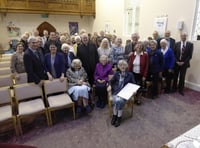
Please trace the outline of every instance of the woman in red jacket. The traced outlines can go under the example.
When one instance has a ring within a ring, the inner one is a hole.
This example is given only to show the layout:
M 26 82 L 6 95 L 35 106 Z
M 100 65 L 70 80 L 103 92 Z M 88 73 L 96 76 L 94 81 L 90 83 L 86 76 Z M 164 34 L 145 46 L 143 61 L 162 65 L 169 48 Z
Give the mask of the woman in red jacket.
M 130 56 L 129 65 L 129 71 L 132 72 L 135 78 L 136 84 L 141 85 L 139 86 L 144 87 L 145 82 L 148 71 L 149 60 L 148 59 L 148 55 L 145 51 L 144 53 L 144 46 L 142 42 L 138 42 L 135 47 L 135 52 Z M 135 103 L 138 105 L 142 104 L 141 103 L 141 89 L 139 89 L 137 94 L 136 97 Z

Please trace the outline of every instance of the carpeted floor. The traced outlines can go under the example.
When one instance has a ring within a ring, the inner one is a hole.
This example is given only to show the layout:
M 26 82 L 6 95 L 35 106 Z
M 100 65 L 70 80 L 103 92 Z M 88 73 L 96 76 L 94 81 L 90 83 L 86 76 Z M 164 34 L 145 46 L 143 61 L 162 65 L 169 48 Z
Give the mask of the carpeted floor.
M 110 120 L 108 108 L 102 109 L 95 108 L 93 112 L 90 115 L 82 117 L 76 120 L 72 120 L 72 116 L 70 110 L 67 110 L 67 116 L 65 112 L 58 112 L 53 115 L 60 117 L 54 118 L 56 122 L 53 127 L 49 128 L 46 126 L 46 122 L 44 118 L 35 121 L 29 125 L 25 125 L 24 134 L 21 138 L 17 138 L 11 133 L 5 136 L 0 137 L 0 142 L 23 144 L 35 146 L 39 148 L 160 148 L 164 144 L 200 123 L 200 92 L 196 92 L 188 89 L 186 89 L 185 96 L 182 96 L 177 93 L 171 94 L 163 94 L 158 98 L 154 100 L 144 98 L 142 106 L 134 106 L 134 113 L 132 118 L 127 117 L 129 112 L 125 111 L 123 120 L 121 126 L 117 128 L 110 125 Z

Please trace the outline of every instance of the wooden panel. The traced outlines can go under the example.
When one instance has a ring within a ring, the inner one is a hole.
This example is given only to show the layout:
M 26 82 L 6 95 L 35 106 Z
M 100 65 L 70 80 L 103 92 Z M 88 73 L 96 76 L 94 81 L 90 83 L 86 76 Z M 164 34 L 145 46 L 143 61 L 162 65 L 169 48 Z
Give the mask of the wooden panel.
M 83 16 L 84 15 L 88 15 L 95 16 L 95 0 L 1 0 L 0 3 L 0 12 L 8 12 L 27 13 L 38 13 L 57 14 L 68 14 L 79 15 Z

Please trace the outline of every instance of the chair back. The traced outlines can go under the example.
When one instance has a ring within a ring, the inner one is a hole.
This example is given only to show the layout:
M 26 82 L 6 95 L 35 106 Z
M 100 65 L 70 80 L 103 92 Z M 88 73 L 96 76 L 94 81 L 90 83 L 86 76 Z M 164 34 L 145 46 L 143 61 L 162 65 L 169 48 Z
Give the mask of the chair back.
M 0 90 L 0 103 L 1 105 L 4 104 L 12 102 L 11 101 L 10 97 L 11 98 L 10 90 L 9 87 L 1 87 Z
M 16 85 L 12 88 L 14 88 L 14 94 L 16 99 L 19 100 L 23 100 L 31 98 L 40 97 L 40 96 L 43 97 L 42 92 L 42 88 L 38 85 L 37 85 L 34 83 L 27 83 L 23 84 Z
M 2 75 L 4 76 L 0 76 L 0 87 L 4 87 L 7 86 L 11 87 L 13 84 L 13 80 L 11 75 Z
M 14 78 L 16 86 L 18 84 L 22 84 L 27 83 L 27 73 L 20 73 L 18 74 L 19 78 L 18 80 L 16 77 Z
M 6 61 L 4 62 L 0 62 L 0 67 L 3 68 L 9 68 L 10 66 L 10 61 Z
M 59 82 L 61 81 L 59 79 L 55 79 L 52 81 L 48 81 L 50 80 L 45 81 L 44 86 L 45 91 L 46 95 L 49 95 L 54 93 L 65 92 L 67 91 L 67 81 L 65 78 L 63 82 Z
M 0 68 L 0 76 L 3 75 L 11 74 L 11 72 L 10 67 L 5 67 L 7 68 Z

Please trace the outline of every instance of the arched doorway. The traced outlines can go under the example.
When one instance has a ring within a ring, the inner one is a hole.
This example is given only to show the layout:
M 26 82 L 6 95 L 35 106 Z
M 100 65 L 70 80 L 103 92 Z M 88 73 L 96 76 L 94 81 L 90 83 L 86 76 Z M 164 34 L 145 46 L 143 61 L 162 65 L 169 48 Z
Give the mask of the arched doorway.
M 49 23 L 45 21 L 46 22 L 41 23 L 37 28 L 39 32 L 39 35 L 42 36 L 43 36 L 43 30 L 47 30 L 49 33 L 52 32 L 56 32 L 56 30 L 54 26 L 53 26 Z

